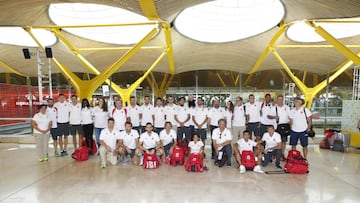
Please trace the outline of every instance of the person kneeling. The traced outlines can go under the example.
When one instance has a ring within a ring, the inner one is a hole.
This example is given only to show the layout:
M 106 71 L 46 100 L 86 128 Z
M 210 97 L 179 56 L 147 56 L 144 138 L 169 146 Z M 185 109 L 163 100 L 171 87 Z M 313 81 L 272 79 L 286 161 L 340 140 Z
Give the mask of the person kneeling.
M 133 164 L 136 165 L 138 164 L 138 158 L 139 157 L 135 156 L 136 148 L 138 144 L 139 136 L 139 134 L 137 130 L 132 129 L 132 123 L 130 122 L 126 122 L 125 125 L 125 130 L 120 132 L 120 138 L 119 143 L 118 143 L 120 147 L 119 150 L 121 156 L 124 163 L 127 163 L 129 159 L 131 159 Z
M 226 127 L 226 120 L 221 118 L 218 122 L 218 128 L 214 129 L 212 136 L 213 144 L 217 158 L 216 162 L 215 160 L 215 165 L 217 165 L 221 168 L 223 166 L 221 161 L 224 157 L 222 156 L 227 156 L 226 164 L 228 168 L 229 167 L 231 166 L 231 162 L 232 146 L 231 147 L 232 136 L 231 132 Z M 223 154 L 226 153 L 226 155 Z
M 262 142 L 265 142 L 265 146 L 264 155 L 265 160 L 264 160 L 262 165 L 264 166 L 264 167 L 268 165 L 269 162 L 272 162 L 272 157 L 274 156 L 276 157 L 275 166 L 280 169 L 282 168 L 280 165 L 280 161 L 282 152 L 281 149 L 281 137 L 279 133 L 275 132 L 274 126 L 270 126 L 267 128 L 267 132 L 265 133 L 264 134 L 262 138 Z
M 155 154 L 159 157 L 164 154 L 164 150 L 162 149 L 162 145 L 158 134 L 152 131 L 153 129 L 153 127 L 151 123 L 147 123 L 145 128 L 145 132 L 141 134 L 139 141 L 137 152 L 136 154 L 140 157 L 140 163 L 141 167 L 143 165 L 144 157 L 143 158 L 145 151 L 148 155 L 149 154 L 157 153 Z
M 102 130 L 100 136 L 100 150 L 99 148 L 100 154 L 101 164 L 101 168 L 105 168 L 107 164 L 109 161 L 112 165 L 116 165 L 117 163 L 118 148 L 117 143 L 119 140 L 120 136 L 120 132 L 114 129 L 114 119 L 109 117 L 108 122 L 108 127 Z
M 262 151 L 259 143 L 256 142 L 250 139 L 250 132 L 246 130 L 243 133 L 243 138 L 239 139 L 233 146 L 236 160 L 239 164 L 239 167 L 240 173 L 245 173 L 246 169 L 250 169 L 251 168 L 254 172 L 263 173 L 264 173 L 261 169 L 260 164 L 261 166 Z M 250 152 L 248 156 L 250 157 L 245 157 L 247 152 Z

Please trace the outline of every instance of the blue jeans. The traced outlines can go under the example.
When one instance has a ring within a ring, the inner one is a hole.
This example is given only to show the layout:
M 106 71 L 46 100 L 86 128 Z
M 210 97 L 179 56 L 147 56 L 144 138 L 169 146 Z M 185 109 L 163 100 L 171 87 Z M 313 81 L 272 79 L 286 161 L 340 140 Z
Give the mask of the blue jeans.
M 99 149 L 100 145 L 100 138 L 99 140 L 100 136 L 101 131 L 105 128 L 95 128 L 95 133 L 96 141 Z

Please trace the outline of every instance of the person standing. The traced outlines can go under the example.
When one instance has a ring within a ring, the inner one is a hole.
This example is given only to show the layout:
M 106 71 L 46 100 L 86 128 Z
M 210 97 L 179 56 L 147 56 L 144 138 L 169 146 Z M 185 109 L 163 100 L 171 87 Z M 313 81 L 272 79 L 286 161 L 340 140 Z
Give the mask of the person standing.
M 245 131 L 246 117 L 246 110 L 245 105 L 242 104 L 243 100 L 239 95 L 236 99 L 236 103 L 235 103 L 233 116 L 232 123 L 233 121 L 232 129 L 233 139 L 232 143 L 234 144 L 240 139 L 243 134 L 244 129 Z
M 135 130 L 137 130 L 140 135 L 140 119 L 141 107 L 136 104 L 136 100 L 135 96 L 131 96 L 130 99 L 130 105 L 126 107 L 128 115 L 132 124 L 132 128 Z
M 120 137 L 120 132 L 114 128 L 115 123 L 113 118 L 109 118 L 107 122 L 108 127 L 102 130 L 100 136 L 100 141 L 101 145 L 99 151 L 100 151 L 101 167 L 102 168 L 106 168 L 107 164 L 108 161 L 112 165 L 116 165 L 118 161 L 117 159 L 118 151 L 119 148 L 117 143 L 119 143 Z
M 147 94 L 144 98 L 144 103 L 141 107 L 140 113 L 141 127 L 141 131 L 142 133 L 145 132 L 145 127 L 147 123 L 151 123 L 153 126 L 153 118 L 152 118 L 154 106 L 150 104 L 150 98 Z
M 220 101 L 216 96 L 215 99 L 213 101 L 213 109 L 212 107 L 209 111 L 208 118 L 208 126 L 210 126 L 210 131 L 212 139 L 212 143 L 213 141 L 213 133 L 214 129 L 219 128 L 218 123 L 220 119 L 224 119 L 225 115 L 224 116 L 225 110 L 221 107 L 220 106 Z M 211 144 L 212 148 L 212 159 L 215 159 L 215 152 L 214 145 L 213 143 Z
M 192 119 L 195 126 L 195 131 L 199 136 L 204 145 L 207 138 L 207 130 L 208 112 L 208 108 L 204 106 L 204 102 L 202 98 L 200 97 L 198 97 L 197 102 L 198 105 L 197 106 L 194 110 L 193 112 Z
M 195 108 L 196 108 L 196 104 L 194 96 L 191 94 L 187 96 L 189 97 L 188 98 L 187 105 L 189 109 L 190 118 L 188 122 L 189 129 L 191 136 L 194 134 L 195 129 L 195 125 L 192 118 L 193 113 Z
M 115 123 L 115 124 L 114 128 L 119 131 L 121 131 L 125 129 L 125 122 L 129 120 L 130 119 L 127 113 L 127 110 L 123 107 L 121 98 L 115 101 L 115 106 L 111 111 L 109 117 L 111 117 L 114 119 Z
M 85 99 L 82 99 L 81 119 L 81 124 L 83 132 L 85 136 L 85 143 L 88 148 L 89 148 L 89 152 L 91 153 L 94 151 L 93 144 L 93 136 L 94 126 L 92 118 L 93 113 L 93 109 L 92 109 L 88 100 L 89 99 L 83 98 Z
M 165 123 L 165 111 L 163 106 L 163 102 L 161 98 L 159 96 L 156 100 L 156 105 L 153 110 L 152 116 L 154 125 L 154 131 L 158 134 L 164 129 Z
M 308 136 L 307 132 L 311 130 L 312 120 L 311 115 L 312 115 L 309 109 L 301 106 L 304 104 L 304 100 L 300 97 L 296 97 L 294 102 L 295 106 L 290 112 L 290 125 L 291 129 L 290 134 L 290 145 L 292 146 L 292 150 L 295 150 L 298 142 L 300 140 L 301 145 L 303 148 L 303 155 L 306 161 L 307 158 L 308 148 Z
M 247 129 L 250 133 L 250 135 L 251 137 L 253 133 L 254 134 L 256 138 L 256 141 L 260 141 L 261 140 L 260 125 L 260 119 L 261 103 L 256 101 L 255 102 L 255 98 L 254 94 L 250 94 L 248 98 L 249 98 L 249 102 L 245 104 L 246 112 L 246 117 L 247 115 L 246 121 L 247 125 Z M 253 137 L 249 138 L 252 139 L 252 138 Z
M 32 124 L 35 140 L 36 138 L 36 144 L 38 160 L 41 162 L 46 161 L 48 161 L 48 146 L 49 136 L 50 130 L 52 126 L 52 122 L 50 118 L 46 115 L 46 110 L 47 106 L 45 104 L 41 104 L 38 108 L 39 112 L 35 114 L 33 118 L 32 119 Z
M 177 123 L 178 128 L 177 129 L 177 140 L 180 141 L 184 140 L 182 144 L 183 147 L 187 145 L 185 142 L 187 142 L 187 143 L 191 140 L 191 136 L 189 127 L 188 122 L 190 119 L 189 107 L 185 106 L 185 99 L 184 97 L 180 97 L 179 100 L 179 105 L 178 105 L 174 116 Z M 183 137 L 185 134 L 185 138 Z
M 224 115 L 224 119 L 226 120 L 227 124 L 226 128 L 227 128 L 231 130 L 232 128 L 233 115 L 234 111 L 234 106 L 232 102 L 232 100 L 231 102 L 230 100 L 226 102 L 226 105 Z
M 168 96 L 167 105 L 166 103 L 165 109 L 165 113 L 166 121 L 171 122 L 173 131 L 174 130 L 177 131 L 177 122 L 175 120 L 175 116 L 174 116 L 178 105 L 174 104 L 174 98 L 172 96 Z
M 54 104 L 54 108 L 58 109 L 57 110 L 57 124 L 59 136 L 59 142 L 60 152 L 61 150 L 60 156 L 66 156 L 68 155 L 67 150 L 68 141 L 69 129 L 69 119 L 70 105 L 66 100 L 64 94 L 59 94 L 58 100 L 60 100 L 58 102 Z M 64 136 L 64 141 L 63 139 Z
M 290 108 L 286 105 L 284 103 L 284 99 L 283 95 L 278 95 L 277 98 L 277 103 L 275 107 L 274 109 L 273 107 L 273 114 L 272 118 L 276 120 L 277 127 L 276 130 L 281 136 L 282 161 L 285 161 L 285 154 L 286 142 L 288 141 L 288 137 L 290 134 L 290 126 L 289 122 L 290 112 Z
M 77 95 L 72 95 L 71 97 L 71 101 L 69 115 L 70 131 L 70 135 L 74 136 L 73 137 L 73 140 L 74 150 L 81 146 L 83 131 L 82 127 L 81 126 L 81 105 L 78 101 L 78 99 Z M 77 139 L 78 136 L 79 139 Z
M 268 93 L 266 93 L 265 96 L 265 100 L 261 105 L 261 109 L 260 114 L 261 112 L 260 123 L 261 123 L 260 128 L 260 136 L 261 138 L 266 131 L 267 133 L 267 128 L 274 125 L 276 130 L 275 114 L 273 114 L 273 110 L 275 106 L 273 105 L 271 95 Z
M 50 135 L 52 136 L 54 149 L 54 155 L 55 157 L 59 157 L 60 155 L 58 151 L 57 150 L 58 146 L 58 142 L 57 142 L 59 134 L 58 132 L 57 125 L 57 109 L 58 108 L 54 107 L 54 100 L 51 98 L 50 97 L 47 101 L 46 115 L 47 115 L 50 120 L 51 118 L 52 124 L 52 126 L 50 130 Z
M 100 147 L 100 134 L 103 129 L 107 127 L 107 122 L 109 115 L 108 110 L 108 106 L 104 98 L 99 98 L 98 105 L 93 108 L 94 125 L 95 131 L 95 136 L 98 148 Z

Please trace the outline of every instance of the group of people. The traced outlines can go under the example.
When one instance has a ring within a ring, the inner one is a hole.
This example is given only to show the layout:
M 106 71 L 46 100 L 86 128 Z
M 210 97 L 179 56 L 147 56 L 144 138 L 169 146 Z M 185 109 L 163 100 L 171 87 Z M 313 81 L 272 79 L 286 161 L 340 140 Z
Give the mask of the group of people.
M 71 103 L 67 102 L 64 95 L 60 93 L 58 102 L 54 103 L 53 99 L 49 99 L 46 105 L 39 105 L 40 112 L 35 114 L 32 122 L 34 129 L 34 134 L 37 138 L 39 161 L 48 161 L 48 135 L 53 136 L 55 156 L 67 156 L 68 135 L 72 135 L 74 150 L 82 144 L 78 135 L 85 137 L 87 147 L 93 148 L 93 131 L 98 145 L 102 168 L 106 167 L 108 163 L 114 165 L 118 163 L 119 159 L 124 162 L 130 161 L 136 165 L 142 164 L 144 153 L 156 153 L 161 161 L 168 163 L 173 147 L 179 144 L 190 147 L 190 153 L 200 153 L 205 159 L 204 147 L 206 143 L 208 131 L 211 137 L 211 157 L 217 165 L 223 154 L 227 154 L 229 158 L 226 165 L 231 166 L 231 158 L 233 154 L 242 174 L 246 170 L 241 163 L 241 155 L 244 150 L 254 151 L 258 165 L 253 170 L 257 172 L 262 172 L 260 165 L 265 166 L 276 156 L 275 166 L 281 168 L 280 163 L 281 159 L 285 159 L 284 150 L 290 134 L 290 144 L 294 150 L 299 140 L 303 148 L 303 155 L 306 160 L 308 140 L 307 133 L 312 124 L 311 113 L 307 108 L 302 107 L 304 100 L 297 97 L 294 102 L 295 106 L 292 110 L 284 102 L 284 97 L 279 95 L 273 100 L 270 94 L 266 94 L 263 102 L 256 101 L 254 94 L 250 94 L 247 103 L 243 103 L 243 99 L 238 96 L 233 104 L 231 100 L 226 102 L 226 107 L 221 107 L 219 98 L 213 98 L 211 109 L 204 105 L 204 101 L 202 97 L 189 96 L 187 102 L 185 97 L 180 97 L 176 105 L 172 96 L 167 97 L 166 103 L 162 98 L 155 99 L 155 105 L 151 105 L 149 96 L 144 96 L 144 104 L 140 106 L 136 103 L 136 98 L 132 96 L 129 105 L 125 107 L 120 97 L 114 97 L 114 106 L 108 105 L 104 98 L 99 98 L 97 106 L 91 107 L 88 100 L 83 98 L 80 104 L 76 95 L 71 95 Z

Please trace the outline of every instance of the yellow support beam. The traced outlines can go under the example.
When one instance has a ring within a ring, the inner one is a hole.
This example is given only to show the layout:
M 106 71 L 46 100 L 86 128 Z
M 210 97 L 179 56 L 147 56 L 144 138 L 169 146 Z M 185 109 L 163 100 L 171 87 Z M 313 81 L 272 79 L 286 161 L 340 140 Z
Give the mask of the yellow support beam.
M 11 78 L 10 73 L 5 73 L 5 82 L 6 84 L 10 84 L 11 82 Z
M 239 72 L 235 80 L 234 81 L 234 86 L 237 86 L 240 78 L 240 74 Z
M 317 45 L 307 45 L 309 44 L 305 45 L 301 44 L 302 45 L 298 44 L 300 45 L 275 45 L 274 48 L 336 48 L 332 45 L 319 45 L 321 44 Z M 345 47 L 350 48 L 360 48 L 360 45 L 344 45 Z
M 302 93 L 304 94 L 305 98 L 305 103 L 308 108 L 310 108 L 312 104 L 312 101 L 316 94 L 326 87 L 328 81 L 324 80 L 312 88 L 307 87 L 301 80 L 296 77 L 281 57 L 276 51 L 277 50 L 272 50 L 272 52 L 277 60 L 278 60 L 288 74 L 295 83 Z M 338 67 L 336 72 L 329 77 L 329 83 L 330 83 L 346 70 L 353 64 L 353 62 L 347 59 L 347 63 L 343 63 L 342 62 L 341 67 Z M 360 53 L 356 56 L 360 57 Z
M 304 69 L 302 81 L 303 83 L 307 83 L 306 82 L 307 71 L 305 70 Z
M 131 47 L 125 46 L 127 47 L 96 47 L 94 48 L 90 47 L 86 47 L 78 48 L 75 50 L 82 51 L 106 51 L 123 50 L 128 50 L 132 48 L 132 45 Z M 153 50 L 164 49 L 167 47 L 165 46 L 144 46 L 139 49 L 144 50 Z
M 216 71 L 216 75 L 218 78 L 223 87 L 226 87 L 226 85 L 224 81 L 218 71 L 217 73 Z
M 351 80 L 353 80 L 353 72 L 350 72 L 348 68 L 345 72 L 345 75 Z
M 139 0 L 139 4 L 144 15 L 145 16 L 150 20 L 158 20 L 160 19 L 157 11 L 155 5 L 154 0 Z
M 157 25 L 160 23 L 157 21 L 151 21 L 147 22 L 130 23 L 116 24 L 96 24 L 78 25 L 35 25 L 31 26 L 32 28 L 37 29 L 59 29 L 76 28 L 84 28 L 103 27 L 112 27 L 129 26 L 133 26 L 152 25 Z
M 1 60 L 0 61 L 0 66 L 1 66 L 6 69 L 10 71 L 12 73 L 14 73 L 20 76 L 27 77 L 29 76 L 25 74 L 18 71 L 12 67 L 10 66 L 6 63 Z
M 268 44 L 263 52 L 256 62 L 254 66 L 251 69 L 249 73 L 250 74 L 251 74 L 257 71 L 262 63 L 273 48 L 274 47 L 277 40 L 282 36 L 285 31 L 287 27 L 284 23 L 281 23 L 280 26 L 279 30 L 275 34 L 271 40 Z
M 169 24 L 164 22 L 165 23 L 162 23 L 163 28 L 165 36 L 167 48 L 168 60 L 170 74 L 175 74 L 175 68 L 174 59 L 173 50 L 172 41 L 171 32 L 171 28 Z
M 122 95 L 123 102 L 130 102 L 130 98 L 131 94 L 143 81 L 160 62 L 166 55 L 166 51 L 164 51 L 156 60 L 149 68 L 144 74 L 144 75 L 135 81 L 129 88 L 125 89 L 123 89 L 122 94 Z
M 340 42 L 334 37 L 330 34 L 324 29 L 320 26 L 316 25 L 315 23 L 311 21 L 307 21 L 307 24 L 314 28 L 316 33 L 320 35 L 323 38 L 330 44 L 331 44 L 341 53 L 346 57 L 351 60 L 356 64 L 359 66 L 360 66 L 360 57 L 359 57 L 348 48 Z
M 96 91 L 97 88 L 102 84 L 125 63 L 138 51 L 140 47 L 151 39 L 157 32 L 157 28 L 154 28 L 141 40 L 131 49 L 127 52 L 118 60 L 113 64 L 103 71 L 101 73 L 91 80 L 88 82 L 92 85 L 88 86 L 87 86 L 89 94 L 91 94 Z

